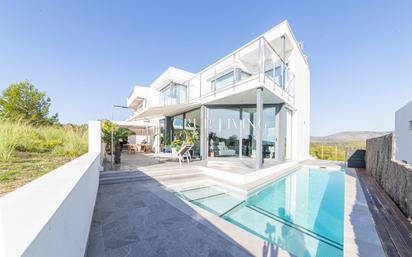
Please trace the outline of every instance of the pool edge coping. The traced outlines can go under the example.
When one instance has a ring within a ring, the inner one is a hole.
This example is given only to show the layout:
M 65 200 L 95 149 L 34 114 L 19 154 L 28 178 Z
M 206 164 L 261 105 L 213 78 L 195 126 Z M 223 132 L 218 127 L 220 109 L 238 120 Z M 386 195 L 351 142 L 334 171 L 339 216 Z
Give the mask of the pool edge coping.
M 362 188 L 354 168 L 345 168 L 345 180 L 344 225 L 344 257 L 360 256 L 361 257 L 386 257 L 379 237 L 376 230 L 375 223 L 371 214 Z

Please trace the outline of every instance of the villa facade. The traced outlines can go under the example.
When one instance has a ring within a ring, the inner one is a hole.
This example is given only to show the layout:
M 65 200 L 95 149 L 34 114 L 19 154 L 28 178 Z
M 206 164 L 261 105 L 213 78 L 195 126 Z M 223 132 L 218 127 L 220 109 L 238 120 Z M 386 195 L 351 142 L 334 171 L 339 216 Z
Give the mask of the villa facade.
M 148 137 L 155 152 L 169 151 L 170 146 L 185 141 L 193 144 L 192 155 L 203 160 L 233 158 L 249 159 L 260 170 L 265 161 L 272 160 L 277 163 L 287 160 L 301 161 L 309 158 L 310 128 L 310 73 L 308 63 L 301 46 L 296 40 L 287 21 L 285 21 L 196 74 L 176 68 L 170 67 L 149 86 L 135 86 L 127 99 L 127 106 L 135 111 L 128 121 L 151 128 L 152 136 Z

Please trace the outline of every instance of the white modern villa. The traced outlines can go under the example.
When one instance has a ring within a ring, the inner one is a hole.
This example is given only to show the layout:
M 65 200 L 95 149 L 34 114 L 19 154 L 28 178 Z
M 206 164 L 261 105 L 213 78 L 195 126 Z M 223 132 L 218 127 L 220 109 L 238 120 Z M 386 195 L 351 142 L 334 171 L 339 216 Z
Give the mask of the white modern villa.
M 193 142 L 192 155 L 203 160 L 225 160 L 239 158 L 250 163 L 257 169 L 261 169 L 264 163 L 278 163 L 288 160 L 301 161 L 309 158 L 310 72 L 306 56 L 302 53 L 302 46 L 295 38 L 287 21 L 285 21 L 202 70 L 196 74 L 176 68 L 170 67 L 148 86 L 135 86 L 127 99 L 127 106 L 135 112 L 126 122 L 148 128 L 152 131 L 148 141 L 156 153 L 170 151 L 169 147 L 176 139 L 186 140 L 191 137 L 189 141 Z
M 285 21 L 196 74 L 176 68 L 170 67 L 148 86 L 135 86 L 127 99 L 127 107 L 133 109 L 133 114 L 125 121 L 116 121 L 120 126 L 129 128 L 136 134 L 130 137 L 118 169 L 108 155 L 107 130 L 101 121 L 89 121 L 88 138 L 88 152 L 0 198 L 0 257 L 35 257 L 188 256 L 313 257 L 363 257 L 412 256 L 411 195 L 411 166 L 404 162 L 409 162 L 412 125 L 412 103 L 408 104 L 396 113 L 396 136 L 399 141 L 398 156 L 404 163 L 392 160 L 392 134 L 368 140 L 366 151 L 367 168 L 350 168 L 339 162 L 309 159 L 310 95 L 310 72 L 306 56 L 302 53 L 302 46 L 294 37 L 288 22 Z M 162 156 L 173 156 L 178 146 L 184 150 L 189 164 L 158 160 Z M 139 143 L 145 151 L 131 153 Z M 190 163 L 188 151 L 197 161 Z M 376 182 L 383 178 L 382 187 Z

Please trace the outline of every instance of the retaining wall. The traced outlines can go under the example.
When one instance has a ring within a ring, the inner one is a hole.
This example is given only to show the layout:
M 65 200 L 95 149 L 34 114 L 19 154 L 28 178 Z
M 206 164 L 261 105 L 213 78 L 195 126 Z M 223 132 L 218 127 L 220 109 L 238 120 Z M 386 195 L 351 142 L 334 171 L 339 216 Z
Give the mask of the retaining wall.
M 0 198 L 0 257 L 15 257 L 19 256 L 36 257 L 79 257 L 84 256 L 88 238 L 99 182 L 99 169 L 101 165 L 101 133 L 100 122 L 92 120 L 89 124 L 89 152 Z
M 368 171 L 389 195 L 407 217 L 412 219 L 412 166 L 404 163 L 395 159 L 395 151 L 396 147 L 392 133 L 384 136 L 367 140 L 366 149 L 366 168 Z

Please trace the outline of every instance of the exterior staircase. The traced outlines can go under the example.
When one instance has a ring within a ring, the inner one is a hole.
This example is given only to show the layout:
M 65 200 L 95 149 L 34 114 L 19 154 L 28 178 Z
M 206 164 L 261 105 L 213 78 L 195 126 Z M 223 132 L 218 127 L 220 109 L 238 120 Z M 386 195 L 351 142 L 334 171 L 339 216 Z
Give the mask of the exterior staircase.
M 196 165 L 194 166 L 184 167 L 184 169 L 180 166 L 175 166 L 167 167 L 162 165 L 162 166 L 153 168 L 151 167 L 142 167 L 141 170 L 131 171 L 105 171 L 100 173 L 99 185 L 102 185 L 124 183 L 137 182 L 146 182 L 146 183 L 155 181 L 166 181 L 184 179 L 195 178 L 203 176 L 201 172 Z

